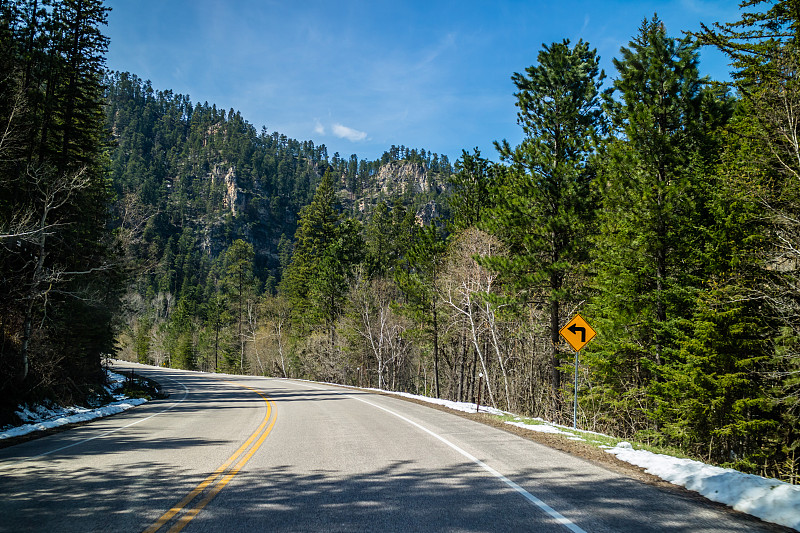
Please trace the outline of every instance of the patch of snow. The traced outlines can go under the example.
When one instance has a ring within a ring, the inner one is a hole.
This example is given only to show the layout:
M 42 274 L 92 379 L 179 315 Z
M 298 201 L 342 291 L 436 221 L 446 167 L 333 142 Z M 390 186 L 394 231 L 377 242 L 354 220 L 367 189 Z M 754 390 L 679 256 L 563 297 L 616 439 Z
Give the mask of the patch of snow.
M 559 434 L 566 435 L 572 437 L 573 435 L 556 427 L 553 425 L 545 423 L 535 424 L 528 424 L 523 422 L 509 421 L 508 420 L 507 424 L 523 428 L 529 430 L 544 433 Z
M 0 439 L 25 435 L 37 431 L 49 429 L 73 423 L 83 422 L 119 413 L 148 401 L 142 398 L 129 399 L 124 395 L 117 392 L 122 386 L 127 377 L 107 370 L 109 384 L 106 389 L 115 401 L 105 405 L 94 408 L 77 407 L 62 407 L 54 404 L 20 405 L 15 413 L 25 424 L 18 426 L 7 426 L 0 430 Z
M 485 414 L 498 415 L 506 415 L 511 414 L 504 411 L 484 405 L 477 406 L 475 403 L 465 402 L 459 402 L 422 396 L 401 392 L 397 392 L 375 389 L 364 389 L 377 392 L 388 393 L 394 395 L 418 400 L 443 406 L 458 411 L 473 413 L 480 412 Z
M 735 470 L 708 465 L 694 460 L 676 458 L 643 450 L 635 450 L 628 442 L 621 442 L 615 447 L 605 451 L 616 455 L 619 459 L 643 468 L 648 472 L 674 484 L 683 486 L 700 494 L 711 500 L 725 504 L 736 510 L 747 513 L 767 521 L 800 530 L 800 487 L 776 480 L 739 472 Z

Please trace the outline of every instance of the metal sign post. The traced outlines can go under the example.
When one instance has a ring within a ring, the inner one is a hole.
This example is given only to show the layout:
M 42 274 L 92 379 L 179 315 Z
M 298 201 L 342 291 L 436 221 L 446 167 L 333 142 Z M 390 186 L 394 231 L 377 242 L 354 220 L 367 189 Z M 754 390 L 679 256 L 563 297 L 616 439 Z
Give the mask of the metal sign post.
M 593 339 L 596 333 L 582 317 L 578 314 L 563 327 L 560 331 L 560 335 L 568 342 L 575 352 L 575 369 L 574 392 L 573 428 L 577 430 L 577 411 L 578 389 L 578 358 L 579 352 L 589 341 Z
M 577 430 L 577 417 L 578 383 L 578 357 L 579 351 L 575 350 L 575 370 L 574 389 L 573 424 L 573 428 Z

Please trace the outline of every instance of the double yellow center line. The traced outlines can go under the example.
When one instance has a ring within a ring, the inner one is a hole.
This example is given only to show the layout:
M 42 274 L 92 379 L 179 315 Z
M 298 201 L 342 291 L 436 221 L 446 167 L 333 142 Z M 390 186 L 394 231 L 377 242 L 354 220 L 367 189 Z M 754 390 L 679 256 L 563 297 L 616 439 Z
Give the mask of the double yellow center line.
M 232 382 L 228 382 L 255 392 L 263 399 L 267 407 L 267 411 L 263 421 L 253 433 L 226 462 L 208 476 L 181 500 L 143 532 L 146 533 L 155 533 L 179 514 L 182 513 L 169 529 L 168 533 L 176 533 L 182 530 L 230 481 L 246 464 L 260 447 L 273 428 L 276 418 L 272 416 L 273 412 L 273 402 L 256 389 Z M 193 507 L 188 508 L 200 494 L 205 494 Z

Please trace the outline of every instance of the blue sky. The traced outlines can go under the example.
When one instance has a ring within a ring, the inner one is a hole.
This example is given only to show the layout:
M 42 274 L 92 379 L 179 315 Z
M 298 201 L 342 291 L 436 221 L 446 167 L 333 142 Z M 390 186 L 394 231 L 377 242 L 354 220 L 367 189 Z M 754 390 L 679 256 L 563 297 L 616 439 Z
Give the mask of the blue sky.
M 448 155 L 454 163 L 464 149 L 478 148 L 494 160 L 493 140 L 507 139 L 514 145 L 522 139 L 516 116 L 511 75 L 535 63 L 543 42 L 584 39 L 597 50 L 608 79 L 615 77 L 612 59 L 632 39 L 643 19 L 657 12 L 671 36 L 698 29 L 700 22 L 730 21 L 738 19 L 737 2 L 729 0 L 609 1 L 430 0 L 426 1 L 286 0 L 106 0 L 112 9 L 106 33 L 111 39 L 106 65 L 113 70 L 129 71 L 153 83 L 153 87 L 190 95 L 191 99 L 241 111 L 244 118 L 260 130 L 262 126 L 298 139 L 326 145 L 329 153 L 375 160 L 394 143 Z M 701 52 L 701 72 L 718 80 L 727 77 L 726 60 L 713 50 Z

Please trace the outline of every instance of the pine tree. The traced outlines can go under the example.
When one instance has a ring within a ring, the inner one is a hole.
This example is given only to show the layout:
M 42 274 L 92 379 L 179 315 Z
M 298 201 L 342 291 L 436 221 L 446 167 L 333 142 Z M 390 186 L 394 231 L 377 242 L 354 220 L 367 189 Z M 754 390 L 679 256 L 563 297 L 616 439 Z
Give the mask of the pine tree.
M 754 185 L 753 174 L 746 170 L 752 163 L 752 145 L 740 142 L 743 138 L 757 139 L 745 133 L 742 121 L 749 122 L 747 107 L 740 102 L 739 110 L 725 132 L 716 134 L 716 144 L 711 151 L 722 156 L 715 172 L 704 175 L 707 184 L 706 207 L 709 215 L 703 224 L 694 224 L 692 229 L 702 234 L 702 280 L 690 290 L 694 294 L 690 318 L 677 336 L 679 349 L 672 360 L 660 369 L 661 380 L 650 387 L 658 403 L 653 414 L 661 426 L 660 431 L 668 441 L 709 460 L 725 464 L 736 458 L 736 467 L 755 471 L 754 465 L 763 464 L 769 453 L 764 445 L 777 428 L 774 408 L 770 399 L 770 362 L 774 347 L 771 332 L 778 328 L 755 289 L 770 275 L 759 268 L 767 233 L 760 207 L 750 196 Z
M 110 263 L 106 228 L 110 199 L 105 173 L 101 77 L 107 40 L 101 33 L 107 10 L 99 1 L 62 1 L 45 4 L 35 1 L 3 3 L 0 24 L 3 79 L 0 83 L 0 118 L 4 134 L 0 182 L 0 246 L 4 246 L 1 277 L 15 284 L 15 304 L 0 306 L 3 324 L 16 324 L 4 330 L 3 369 L 16 372 L 16 384 L 24 390 L 30 383 L 48 381 L 67 390 L 71 382 L 101 380 L 100 356 L 113 350 L 109 307 L 114 305 L 117 276 Z M 60 361 L 50 361 L 52 353 L 58 353 Z M 32 366 L 37 379 L 28 381 Z
M 795 0 L 750 0 L 742 3 L 740 20 L 703 27 L 697 36 L 703 43 L 717 47 L 731 58 L 733 85 L 742 101 L 725 157 L 732 162 L 724 168 L 730 195 L 755 214 L 747 222 L 746 235 L 759 241 L 730 271 L 735 274 L 745 272 L 747 282 L 734 284 L 740 306 L 750 305 L 758 318 L 759 329 L 754 325 L 750 334 L 764 337 L 758 347 L 744 356 L 742 362 L 747 363 L 748 393 L 743 397 L 757 403 L 727 422 L 731 450 L 752 463 L 765 465 L 770 460 L 774 466 L 785 460 L 783 475 L 796 480 L 800 465 L 795 453 L 800 446 L 800 344 L 800 289 L 797 283 L 797 266 L 800 261 L 800 195 L 796 180 L 800 174 L 800 143 L 796 116 L 800 107 L 800 84 L 797 76 L 800 66 L 800 12 Z M 765 395 L 771 399 L 771 405 L 765 406 Z M 763 449 L 764 443 L 770 443 L 768 452 Z
M 326 172 L 319 184 L 311 203 L 302 209 L 295 238 L 295 247 L 291 262 L 285 272 L 282 284 L 282 290 L 290 299 L 297 310 L 301 318 L 309 308 L 310 281 L 314 279 L 317 266 L 336 239 L 337 228 L 341 221 L 340 208 L 333 187 L 333 178 L 330 172 Z
M 402 267 L 403 262 L 419 228 L 417 224 L 416 214 L 413 208 L 407 208 L 402 199 L 398 197 L 396 197 L 391 212 L 391 239 L 392 245 L 389 249 L 389 255 L 390 271 L 394 271 Z
M 335 344 L 336 334 L 336 321 L 341 314 L 343 310 L 348 289 L 348 283 L 352 277 L 352 267 L 363 260 L 363 250 L 364 244 L 360 234 L 360 224 L 352 219 L 346 219 L 336 227 L 335 239 L 325 250 L 319 261 L 315 264 L 309 284 L 308 303 L 311 311 L 310 315 L 316 322 L 324 324 L 328 332 L 329 344 L 332 350 Z
M 367 255 L 366 259 L 368 268 L 367 272 L 369 277 L 372 278 L 386 275 L 390 268 L 390 250 L 394 245 L 392 231 L 391 217 L 387 206 L 385 202 L 379 201 L 373 209 L 369 223 L 366 227 L 366 237 Z
M 455 164 L 456 173 L 450 176 L 449 181 L 451 188 L 450 196 L 447 201 L 450 211 L 450 219 L 454 232 L 478 225 L 481 220 L 483 212 L 488 206 L 490 199 L 489 191 L 492 180 L 492 163 L 487 159 L 482 157 L 480 152 L 476 146 L 472 155 L 463 149 L 461 158 Z
M 551 345 L 550 356 L 551 386 L 557 404 L 561 382 L 560 371 L 559 333 L 564 304 L 576 301 L 576 273 L 587 259 L 587 241 L 594 203 L 590 187 L 594 174 L 590 161 L 597 130 L 601 127 L 600 86 L 604 75 L 599 72 L 598 57 L 583 40 L 571 47 L 568 40 L 545 47 L 538 55 L 538 65 L 527 68 L 525 74 L 516 73 L 512 78 L 517 88 L 518 121 L 525 135 L 521 144 L 512 149 L 507 141 L 496 144 L 502 159 L 510 165 L 497 181 L 492 198 L 496 205 L 486 210 L 483 217 L 483 226 L 507 244 L 508 256 L 486 259 L 486 264 L 500 271 L 520 289 L 524 298 L 535 305 L 547 307 L 549 316 L 548 335 Z
M 245 336 L 244 332 L 245 314 L 248 301 L 253 299 L 255 294 L 254 287 L 253 264 L 254 252 L 253 245 L 238 238 L 229 248 L 225 254 L 226 273 L 223 283 L 228 299 L 228 306 L 236 320 L 238 352 L 239 358 L 237 367 L 240 373 L 245 373 Z
M 336 336 L 335 323 L 342 311 L 348 283 L 352 274 L 352 267 L 364 259 L 364 246 L 359 222 L 351 219 L 344 219 L 340 212 L 340 206 L 333 187 L 333 175 L 327 171 L 321 181 L 310 204 L 301 211 L 297 232 L 295 250 L 281 285 L 281 292 L 289 297 L 295 309 L 294 317 L 298 324 L 305 327 L 323 324 L 328 331 L 329 349 L 333 349 Z
M 102 80 L 105 59 L 104 55 L 110 40 L 100 32 L 100 26 L 107 24 L 108 7 L 104 6 L 102 0 L 63 0 L 56 12 L 65 25 L 65 43 L 64 59 L 65 65 L 63 93 L 57 115 L 60 119 L 61 139 L 59 169 L 64 170 L 70 165 L 96 163 L 87 158 L 102 142 L 103 113 L 98 104 L 102 101 Z
M 432 345 L 434 372 L 434 392 L 436 397 L 441 397 L 440 384 L 440 363 L 439 318 L 440 314 L 438 288 L 439 279 L 442 273 L 447 255 L 447 242 L 436 225 L 431 223 L 416 234 L 415 238 L 406 255 L 407 269 L 398 269 L 395 273 L 395 281 L 406 297 L 402 310 L 416 320 Z
M 593 267 L 597 274 L 595 285 L 599 293 L 592 306 L 598 328 L 605 333 L 588 351 L 587 358 L 599 377 L 595 393 L 602 396 L 614 418 L 627 421 L 626 427 L 618 428 L 624 435 L 650 426 L 643 406 L 654 407 L 652 383 L 665 380 L 668 367 L 681 362 L 679 339 L 693 312 L 699 284 L 705 275 L 703 251 L 708 237 L 703 228 L 708 227 L 707 204 L 711 187 L 704 186 L 708 169 L 701 150 L 704 146 L 716 154 L 714 147 L 705 145 L 706 130 L 712 126 L 703 120 L 704 94 L 697 66 L 697 46 L 687 38 L 679 40 L 668 37 L 662 22 L 656 17 L 643 21 L 638 33 L 615 61 L 619 76 L 613 85 L 619 99 L 606 98 L 607 108 L 617 134 L 610 138 L 603 151 L 604 164 L 597 181 L 603 199 Z

